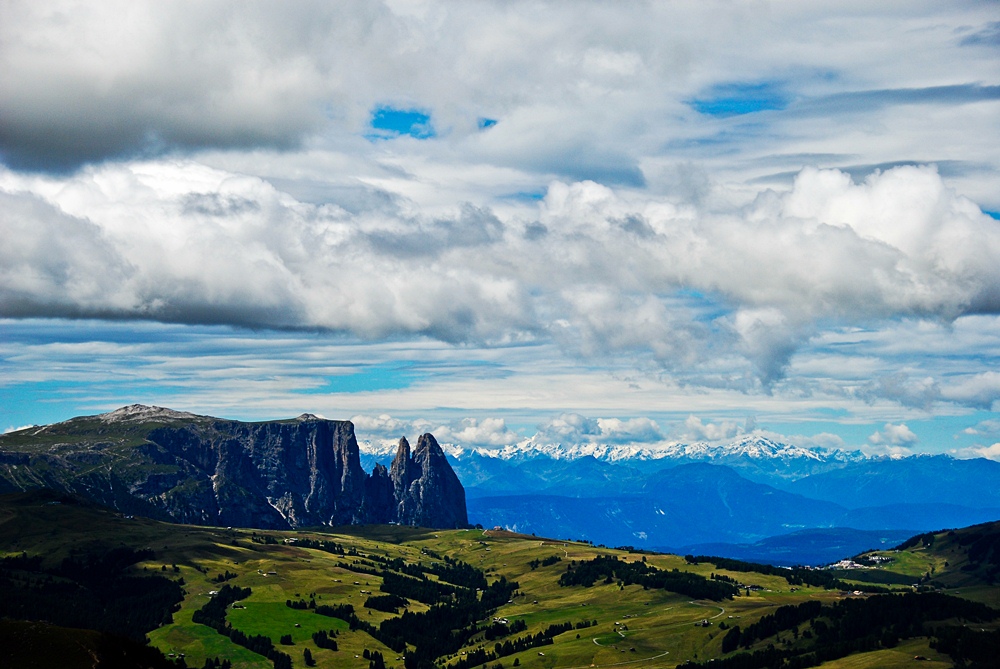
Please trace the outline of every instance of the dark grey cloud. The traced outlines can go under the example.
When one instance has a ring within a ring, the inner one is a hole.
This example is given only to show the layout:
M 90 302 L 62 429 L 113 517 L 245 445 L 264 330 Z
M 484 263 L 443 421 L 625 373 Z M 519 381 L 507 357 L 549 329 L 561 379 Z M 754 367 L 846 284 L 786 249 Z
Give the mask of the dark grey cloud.
M 5 3 L 0 31 L 0 72 L 5 88 L 0 98 L 0 154 L 7 165 L 21 170 L 66 171 L 102 160 L 155 156 L 204 149 L 290 149 L 329 120 L 343 98 L 329 76 L 332 68 L 352 66 L 351 41 L 370 33 L 373 16 L 385 11 L 381 7 L 338 13 L 311 2 L 276 5 L 259 2 L 231 3 L 155 3 L 110 1 L 92 4 L 55 1 L 43 7 L 27 2 Z
M 127 109 L 98 109 L 79 114 L 65 109 L 59 115 L 47 114 L 15 116 L 0 113 L 0 158 L 10 167 L 21 170 L 52 172 L 70 172 L 85 164 L 111 159 L 149 158 L 173 153 L 202 149 L 246 149 L 267 148 L 283 150 L 295 148 L 306 130 L 311 129 L 311 124 L 290 127 L 241 125 L 237 119 L 233 119 L 234 127 L 224 130 L 216 128 L 178 127 L 169 119 L 138 119 L 137 112 Z M 72 106 L 72 101 L 66 101 L 66 106 Z

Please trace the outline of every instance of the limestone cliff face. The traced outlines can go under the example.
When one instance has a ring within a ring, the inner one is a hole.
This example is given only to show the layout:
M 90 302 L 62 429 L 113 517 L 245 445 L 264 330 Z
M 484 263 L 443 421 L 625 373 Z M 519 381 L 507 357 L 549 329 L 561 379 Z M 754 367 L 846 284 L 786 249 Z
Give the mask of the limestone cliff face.
M 432 436 L 423 435 L 412 458 L 404 438 L 390 471 L 379 464 L 370 475 L 361 466 L 353 424 L 304 415 L 295 420 L 258 423 L 242 423 L 135 405 L 99 416 L 82 418 L 39 429 L 18 439 L 0 439 L 0 454 L 21 464 L 17 467 L 0 468 L 0 490 L 46 487 L 77 493 L 126 512 L 184 523 L 271 528 L 394 522 L 440 528 L 464 527 L 467 523 L 464 490 Z M 34 445 L 51 444 L 55 434 L 62 441 L 55 447 Z M 87 475 L 79 475 L 85 463 Z
M 464 489 L 449 464 L 441 448 L 432 435 L 428 433 L 419 438 L 416 448 L 411 457 L 409 446 L 405 439 L 401 439 L 391 470 L 396 502 L 396 516 L 401 524 L 432 526 L 431 522 L 450 527 L 460 527 L 468 525 Z

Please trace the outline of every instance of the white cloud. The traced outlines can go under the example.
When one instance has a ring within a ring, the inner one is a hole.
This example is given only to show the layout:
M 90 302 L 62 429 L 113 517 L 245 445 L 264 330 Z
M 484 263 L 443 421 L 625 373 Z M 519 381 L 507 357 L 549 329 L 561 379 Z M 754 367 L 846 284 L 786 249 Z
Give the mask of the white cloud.
M 881 431 L 877 431 L 870 435 L 868 439 L 869 443 L 875 446 L 910 447 L 919 441 L 918 437 L 904 424 L 898 424 L 886 423 Z
M 831 450 L 844 449 L 847 445 L 844 439 L 839 435 L 828 432 L 822 432 L 812 435 L 795 435 L 791 436 L 779 435 L 770 438 L 781 443 L 787 443 L 812 448 L 816 447 Z
M 879 165 L 896 160 L 962 158 L 961 178 L 986 195 L 992 154 L 981 138 L 995 132 L 990 97 L 971 95 L 943 105 L 934 87 L 995 82 L 995 57 L 990 46 L 961 38 L 988 31 L 995 17 L 988 6 L 919 2 L 871 13 L 830 1 L 807 7 L 775 6 L 763 12 L 751 2 L 647 5 L 538 3 L 533 5 L 432 3 L 416 13 L 397 3 L 344 5 L 309 2 L 268 3 L 32 2 L 5 2 L 0 30 L 0 62 L 6 86 L 0 114 L 6 120 L 0 146 L 15 164 L 62 168 L 110 156 L 154 155 L 213 147 L 236 151 L 267 147 L 346 147 L 363 153 L 363 134 L 372 106 L 385 103 L 429 109 L 440 132 L 437 144 L 403 140 L 390 151 L 396 161 L 414 155 L 442 164 L 465 160 L 577 180 L 631 183 L 644 180 L 657 189 L 667 189 L 678 162 L 703 161 L 719 173 L 761 177 L 815 163 Z M 787 107 L 746 118 L 698 113 L 690 103 L 742 85 L 770 85 L 780 91 Z M 487 132 L 477 130 L 482 116 L 500 121 Z
M 993 407 L 1000 394 L 994 372 L 1000 305 L 1000 224 L 981 209 L 1000 210 L 995 157 L 998 105 L 994 10 L 986 5 L 919 2 L 872 11 L 830 2 L 760 8 L 752 2 L 638 5 L 546 3 L 286 3 L 20 2 L 0 6 L 0 159 L 0 318 L 98 318 L 318 332 L 370 346 L 435 339 L 452 355 L 531 344 L 513 379 L 468 377 L 378 393 L 339 393 L 329 409 L 364 414 L 422 406 L 531 407 L 545 414 L 633 415 L 628 390 L 679 415 L 761 407 L 831 407 L 897 424 L 920 412 Z M 548 424 L 546 435 L 643 442 L 656 439 L 660 428 L 623 418 Z M 368 141 L 370 113 L 378 105 L 425 110 L 437 136 Z M 230 392 L 323 388 L 326 375 L 261 373 L 265 364 L 247 359 L 225 382 Z M 485 420 L 452 428 L 486 444 L 512 438 Z M 183 364 L 162 354 L 144 368 L 161 380 Z M 267 396 L 258 405 L 292 407 L 300 398 Z M 185 379 L 187 398 L 221 403 Z M 545 379 L 539 367 L 557 357 L 559 373 Z M 710 111 L 730 96 L 731 114 Z
M 508 428 L 504 419 L 494 418 L 477 419 L 473 418 L 465 418 L 455 424 L 440 426 L 434 433 L 438 441 L 465 447 L 496 447 L 510 445 L 521 441 L 522 437 Z
M 370 439 L 384 443 L 394 443 L 401 437 L 414 438 L 418 435 L 428 432 L 432 433 L 440 443 L 463 447 L 499 447 L 516 443 L 523 438 L 508 428 L 504 419 L 487 417 L 481 419 L 469 417 L 447 422 L 434 422 L 421 418 L 410 420 L 399 419 L 386 414 L 376 416 L 356 415 L 351 418 L 360 439 Z
M 638 417 L 626 419 L 614 418 L 591 418 L 575 413 L 564 413 L 541 424 L 531 439 L 537 443 L 574 445 L 583 444 L 607 445 L 622 444 L 655 444 L 663 441 L 664 437 L 657 422 L 647 417 Z
M 942 396 L 941 390 L 938 383 L 931 376 L 913 380 L 906 373 L 898 372 L 891 374 L 886 374 L 866 383 L 859 389 L 858 394 L 862 398 L 870 401 L 880 398 L 893 400 L 905 406 L 928 409 Z
M 441 216 L 381 208 L 351 213 L 338 206 L 300 203 L 262 180 L 186 162 L 102 166 L 66 179 L 0 174 L 0 188 L 6 189 L 6 215 L 0 222 L 9 244 L 2 284 L 6 316 L 108 316 L 199 323 L 214 322 L 261 327 L 308 327 L 350 332 L 367 340 L 402 334 L 425 334 L 445 341 L 475 343 L 554 338 L 568 350 L 596 358 L 626 354 L 650 358 L 680 374 L 722 363 L 727 370 L 718 382 L 746 389 L 749 377 L 768 390 L 782 377 L 796 351 L 824 324 L 864 322 L 917 313 L 952 319 L 967 310 L 993 309 L 991 288 L 1000 278 L 1000 230 L 994 221 L 944 187 L 934 171 L 902 167 L 855 185 L 838 173 L 804 172 L 793 190 L 782 196 L 766 195 L 748 211 L 722 216 L 650 197 L 641 198 L 591 183 L 552 184 L 539 211 L 546 235 L 527 240 L 519 217 L 500 218 L 488 208 L 465 205 Z M 929 379 L 915 390 L 882 380 L 872 394 L 923 407 L 937 399 L 937 383 Z M 872 217 L 913 222 L 920 228 L 894 249 L 895 238 L 871 239 Z M 993 378 L 986 375 L 951 390 L 950 399 L 982 405 L 993 397 Z M 907 194 L 914 188 L 932 191 L 915 205 Z
M 396 439 L 413 433 L 413 427 L 410 422 L 394 418 L 387 414 L 381 414 L 377 416 L 355 415 L 350 418 L 355 427 L 355 431 L 359 438 L 381 438 Z
M 967 405 L 989 410 L 1000 397 L 1000 373 L 988 371 L 951 381 L 942 391 L 942 396 L 947 399 Z
M 1000 434 L 1000 420 L 991 419 L 991 420 L 982 421 L 974 426 L 971 426 L 963 430 L 963 433 L 969 435 L 987 435 Z
M 698 441 L 719 441 L 731 439 L 744 432 L 743 426 L 733 421 L 724 421 L 717 423 L 704 423 L 701 418 L 691 415 L 684 422 L 684 432 L 679 436 L 681 440 Z
M 572 444 L 583 443 L 594 438 L 599 438 L 601 434 L 601 429 L 597 420 L 574 413 L 565 413 L 549 420 L 540 426 L 534 438 L 544 443 L 561 443 Z
M 656 422 L 646 417 L 638 417 L 625 420 L 614 418 L 597 418 L 601 440 L 607 443 L 656 443 L 664 440 L 664 436 Z
M 955 457 L 966 459 L 979 458 L 985 458 L 993 460 L 1000 461 L 1000 441 L 989 446 L 981 447 L 972 447 L 953 450 L 952 453 Z

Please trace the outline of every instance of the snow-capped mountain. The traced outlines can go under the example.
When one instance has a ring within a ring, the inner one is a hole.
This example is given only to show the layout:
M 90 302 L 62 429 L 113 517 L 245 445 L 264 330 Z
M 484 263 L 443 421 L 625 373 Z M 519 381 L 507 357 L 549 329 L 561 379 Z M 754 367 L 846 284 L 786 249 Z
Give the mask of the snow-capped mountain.
M 748 435 L 726 444 L 713 444 L 709 442 L 644 444 L 611 444 L 595 442 L 568 444 L 544 442 L 534 437 L 499 448 L 471 447 L 445 443 L 441 446 L 452 459 L 460 462 L 473 457 L 486 458 L 517 464 L 539 459 L 569 462 L 587 458 L 611 464 L 619 464 L 646 469 L 659 469 L 681 463 L 702 462 L 732 466 L 754 479 L 753 472 L 766 479 L 775 476 L 782 478 L 797 478 L 866 459 L 863 453 L 816 448 L 809 448 L 777 442 L 761 435 Z M 361 452 L 375 459 L 391 457 L 396 447 L 392 441 L 361 441 Z
M 605 544 L 668 548 L 708 541 L 725 555 L 727 544 L 748 544 L 796 531 L 810 531 L 789 550 L 775 549 L 776 559 L 802 561 L 819 551 L 842 551 L 843 535 L 856 536 L 860 530 L 877 532 L 879 537 L 906 536 L 930 529 L 968 525 L 1000 517 L 1000 494 L 995 483 L 1000 477 L 1000 463 L 987 460 L 962 461 L 946 456 L 870 457 L 858 452 L 812 448 L 778 442 L 758 432 L 726 443 L 547 443 L 539 436 L 499 448 L 442 444 L 466 492 L 470 522 L 559 537 L 583 537 Z M 362 459 L 387 462 L 395 452 L 395 441 L 361 443 Z

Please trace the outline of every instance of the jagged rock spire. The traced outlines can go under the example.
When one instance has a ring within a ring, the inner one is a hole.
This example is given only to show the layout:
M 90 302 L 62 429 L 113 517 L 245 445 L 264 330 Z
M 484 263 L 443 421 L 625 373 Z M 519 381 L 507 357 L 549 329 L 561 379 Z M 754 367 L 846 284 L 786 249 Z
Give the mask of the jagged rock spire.
M 404 524 L 445 527 L 465 527 L 468 523 L 464 489 L 447 460 L 443 451 L 432 434 L 426 433 L 419 437 L 416 448 L 411 457 L 408 441 L 401 439 L 397 454 L 392 464 L 391 473 L 396 497 L 398 521 Z

